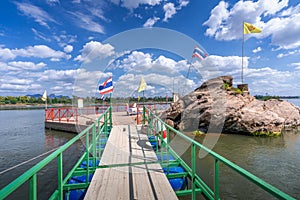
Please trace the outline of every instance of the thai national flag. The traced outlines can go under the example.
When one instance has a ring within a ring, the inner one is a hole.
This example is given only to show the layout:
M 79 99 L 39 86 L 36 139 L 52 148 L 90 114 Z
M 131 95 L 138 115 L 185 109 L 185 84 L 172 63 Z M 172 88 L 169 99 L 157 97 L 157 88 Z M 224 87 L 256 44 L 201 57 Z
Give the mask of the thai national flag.
M 113 84 L 112 77 L 109 78 L 103 83 L 99 86 L 100 94 L 102 95 L 113 92 Z
M 194 58 L 195 57 L 200 58 L 198 59 L 202 60 L 206 57 L 208 57 L 208 54 L 203 51 L 203 50 L 196 46 L 194 49 L 192 57 Z

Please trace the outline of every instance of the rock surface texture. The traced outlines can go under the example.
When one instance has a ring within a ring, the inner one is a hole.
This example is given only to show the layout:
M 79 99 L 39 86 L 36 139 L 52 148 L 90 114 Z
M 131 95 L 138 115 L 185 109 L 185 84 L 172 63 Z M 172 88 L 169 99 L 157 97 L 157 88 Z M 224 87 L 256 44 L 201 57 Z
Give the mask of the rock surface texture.
M 266 101 L 261 101 L 250 95 L 248 91 L 242 91 L 232 87 L 232 76 L 221 76 L 204 82 L 200 87 L 196 89 L 191 93 L 185 96 L 176 102 L 171 104 L 170 108 L 166 112 L 166 122 L 170 125 L 178 129 L 185 131 L 193 131 L 198 129 L 205 132 L 218 132 L 244 134 L 251 134 L 278 133 L 282 132 L 286 127 L 295 127 L 300 125 L 300 108 L 286 101 L 273 99 Z

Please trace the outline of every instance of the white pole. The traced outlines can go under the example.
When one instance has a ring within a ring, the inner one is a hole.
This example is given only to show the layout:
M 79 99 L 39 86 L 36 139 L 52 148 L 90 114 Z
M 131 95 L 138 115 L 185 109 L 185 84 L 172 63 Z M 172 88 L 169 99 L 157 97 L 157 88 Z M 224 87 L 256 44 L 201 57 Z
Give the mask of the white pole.
M 243 26 L 242 29 L 243 38 L 242 41 L 242 69 L 241 73 L 242 85 L 244 83 L 243 72 L 243 64 L 244 50 L 244 34 L 245 36 L 244 31 L 244 21 L 242 25 Z

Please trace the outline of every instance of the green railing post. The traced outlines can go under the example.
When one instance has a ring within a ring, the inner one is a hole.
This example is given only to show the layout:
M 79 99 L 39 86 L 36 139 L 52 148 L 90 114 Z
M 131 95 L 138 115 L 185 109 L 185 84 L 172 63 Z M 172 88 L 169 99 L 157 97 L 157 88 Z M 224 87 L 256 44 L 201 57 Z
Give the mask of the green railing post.
M 86 183 L 90 182 L 89 181 L 89 172 L 90 174 L 89 165 L 89 131 L 87 131 L 86 134 Z
M 151 120 L 151 111 L 150 113 L 148 109 L 148 126 L 151 125 L 152 121 Z
M 99 133 L 101 128 L 100 119 L 100 118 L 97 119 L 97 123 L 98 131 L 97 132 Z
M 159 140 L 158 142 L 159 136 L 158 138 L 159 134 L 159 129 L 158 124 L 158 120 L 154 121 L 156 122 L 155 131 L 156 137 L 155 135 L 156 141 L 156 152 L 158 152 L 158 144 Z
M 107 123 L 107 112 L 104 116 L 104 125 L 103 123 L 104 127 L 104 130 L 107 135 L 108 130 Z
M 219 200 L 220 199 L 219 194 L 219 164 L 218 159 L 215 158 L 214 161 L 215 161 L 214 164 L 214 176 L 215 174 L 214 179 L 214 198 L 215 200 Z
M 110 131 L 112 128 L 112 103 L 111 92 L 110 94 L 110 102 L 109 115 L 109 119 Z
M 196 171 L 196 146 L 193 142 L 192 144 L 192 153 L 191 151 L 192 155 L 191 157 L 192 161 L 191 160 L 192 168 L 192 199 L 195 200 L 196 198 L 196 188 L 195 179 L 196 175 L 195 177 Z
M 63 199 L 63 161 L 62 154 L 61 152 L 58 156 L 58 199 L 61 200 Z
M 93 164 L 93 169 L 97 168 L 96 167 L 96 124 L 95 122 L 92 128 L 92 148 Z
M 145 104 L 143 107 L 143 124 L 145 125 L 146 111 Z
M 34 174 L 30 179 L 30 200 L 36 200 L 37 198 L 37 174 Z

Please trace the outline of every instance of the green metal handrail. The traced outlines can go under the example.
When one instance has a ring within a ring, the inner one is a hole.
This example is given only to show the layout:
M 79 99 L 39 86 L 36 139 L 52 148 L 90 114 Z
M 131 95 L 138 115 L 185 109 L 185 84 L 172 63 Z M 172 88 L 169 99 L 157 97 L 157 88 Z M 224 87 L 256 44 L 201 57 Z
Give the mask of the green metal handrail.
M 143 109 L 143 122 L 147 121 L 149 129 L 154 129 L 158 126 L 153 127 L 152 120 L 155 119 L 157 124 L 158 120 L 159 122 L 164 124 L 167 130 L 167 143 L 164 144 L 172 153 L 177 155 L 177 157 L 188 171 L 192 180 L 192 190 L 186 193 L 192 194 L 192 199 L 196 199 L 196 192 L 203 192 L 207 198 L 212 199 L 220 199 L 219 192 L 219 162 L 223 163 L 236 172 L 249 180 L 255 184 L 275 197 L 282 199 L 296 199 L 278 189 L 254 175 L 220 155 L 211 150 L 177 130 L 165 123 L 156 115 L 149 109 L 144 106 Z M 214 158 L 214 186 L 213 190 L 206 185 L 196 173 L 196 152 L 197 148 L 202 149 Z M 183 161 L 169 145 L 170 139 L 170 131 L 171 131 L 182 138 L 187 142 L 191 143 L 191 168 Z M 201 188 L 201 190 L 197 189 L 196 185 Z M 156 130 L 156 133 L 160 132 L 162 130 Z M 158 136 L 162 139 L 161 135 Z M 148 113 L 148 116 L 145 114 Z
M 111 116 L 111 112 L 112 108 L 110 106 L 95 122 L 65 144 L 44 159 L 28 170 L 1 190 L 0 191 L 0 200 L 4 199 L 7 197 L 27 181 L 29 181 L 30 193 L 29 191 L 30 199 L 34 200 L 37 199 L 37 173 L 52 161 L 57 158 L 58 160 L 58 188 L 49 199 L 58 199 L 63 200 L 63 195 L 64 187 L 69 179 L 75 171 L 75 169 L 79 166 L 81 161 L 85 159 L 87 163 L 87 168 L 86 172 L 87 178 L 86 180 L 88 181 L 88 177 L 90 173 L 89 162 L 90 158 L 89 156 L 91 150 L 94 154 L 96 151 L 96 140 L 103 131 L 108 131 L 108 125 L 112 126 Z M 86 150 L 81 158 L 67 176 L 63 180 L 63 152 L 65 151 L 72 145 L 77 141 L 81 139 L 82 137 L 86 137 Z M 92 131 L 92 141 L 90 146 L 89 140 L 90 131 Z M 93 166 L 96 170 L 95 162 L 95 158 L 92 158 L 94 164 Z M 98 126 L 98 130 L 96 133 L 96 126 Z M 103 122 L 99 121 L 104 118 Z

